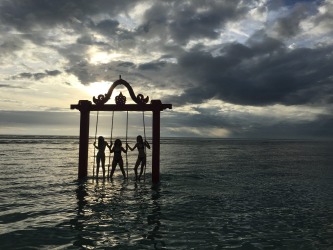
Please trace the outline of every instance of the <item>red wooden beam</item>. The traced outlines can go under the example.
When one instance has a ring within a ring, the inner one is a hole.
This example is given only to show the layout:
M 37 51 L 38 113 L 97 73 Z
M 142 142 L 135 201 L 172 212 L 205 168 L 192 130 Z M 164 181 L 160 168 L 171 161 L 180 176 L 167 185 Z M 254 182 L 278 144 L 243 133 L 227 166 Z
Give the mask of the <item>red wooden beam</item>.
M 162 111 L 165 109 L 172 109 L 172 105 L 170 104 L 162 104 L 160 100 L 153 100 L 152 99 L 151 104 L 144 104 L 140 105 L 136 104 L 129 104 L 121 105 L 111 104 L 97 105 L 93 105 L 90 101 L 86 101 L 90 103 L 91 104 L 88 104 L 84 103 L 85 107 L 86 108 L 87 108 L 91 111 L 155 111 L 157 110 Z M 79 100 L 79 104 L 73 104 L 71 105 L 71 109 L 76 109 L 80 110 L 82 108 L 82 104 L 83 100 Z

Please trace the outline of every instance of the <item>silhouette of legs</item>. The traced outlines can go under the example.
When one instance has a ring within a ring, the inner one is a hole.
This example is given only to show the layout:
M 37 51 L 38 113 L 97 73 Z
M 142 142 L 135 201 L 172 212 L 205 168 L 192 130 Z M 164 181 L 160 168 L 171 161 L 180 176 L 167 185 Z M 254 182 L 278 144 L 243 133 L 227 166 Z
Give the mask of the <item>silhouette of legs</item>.
M 112 178 L 117 164 L 117 162 L 115 161 L 112 162 L 112 167 L 110 175 L 110 178 Z
M 103 176 L 103 180 L 105 177 L 105 157 L 102 157 L 101 162 L 102 160 L 102 164 Z
M 134 169 L 135 173 L 135 180 L 140 180 L 141 177 L 144 169 L 144 167 L 146 163 L 146 158 L 144 157 L 138 157 L 138 158 L 135 165 Z M 138 168 L 140 164 L 141 162 L 141 166 L 139 178 L 138 175 Z
M 120 164 L 120 168 L 122 172 L 124 179 L 126 179 L 126 175 L 124 169 L 123 164 Z
M 110 178 L 112 178 L 117 165 L 118 164 L 119 164 L 121 171 L 123 175 L 124 179 L 126 179 L 126 176 L 123 165 L 123 160 L 121 159 L 118 161 L 113 160 L 112 164 L 111 175 L 110 173 Z
M 100 158 L 99 154 L 97 154 L 96 161 L 97 164 L 96 169 L 96 178 L 98 179 L 99 170 L 100 164 Z

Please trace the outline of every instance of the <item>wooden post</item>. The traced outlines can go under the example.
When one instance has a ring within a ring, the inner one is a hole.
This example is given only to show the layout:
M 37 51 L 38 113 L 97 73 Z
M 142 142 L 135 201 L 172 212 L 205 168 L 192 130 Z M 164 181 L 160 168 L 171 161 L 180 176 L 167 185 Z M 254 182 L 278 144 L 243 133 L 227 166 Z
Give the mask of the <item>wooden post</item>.
M 87 177 L 88 169 L 88 158 L 89 136 L 89 130 L 90 110 L 91 102 L 86 100 L 81 100 L 79 103 L 80 119 L 80 134 L 79 155 L 79 161 L 78 178 L 81 179 Z
M 152 100 L 151 103 L 152 104 L 154 108 L 153 109 L 152 130 L 152 134 L 153 140 L 152 146 L 153 144 L 152 153 L 152 183 L 155 184 L 159 183 L 160 179 L 160 117 L 161 107 L 162 105 L 160 100 Z

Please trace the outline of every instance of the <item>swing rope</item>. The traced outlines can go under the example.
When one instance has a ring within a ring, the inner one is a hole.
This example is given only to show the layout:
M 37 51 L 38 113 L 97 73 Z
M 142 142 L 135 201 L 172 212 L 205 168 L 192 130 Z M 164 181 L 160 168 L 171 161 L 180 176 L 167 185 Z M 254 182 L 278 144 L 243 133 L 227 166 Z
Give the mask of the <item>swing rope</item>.
M 127 112 L 126 127 L 126 165 L 127 177 L 128 179 L 128 156 L 127 152 L 128 148 L 127 149 L 128 139 L 128 110 Z
M 145 124 L 144 111 L 142 111 L 143 118 L 144 134 L 144 150 L 146 156 L 146 146 L 145 144 L 146 142 L 146 137 Z M 146 171 L 147 159 L 147 155 L 146 158 L 146 163 L 145 161 L 144 172 L 144 180 L 145 182 Z
M 96 143 L 97 135 L 98 121 L 99 115 L 99 111 L 97 111 L 97 116 L 96 123 L 95 134 L 94 143 Z M 95 175 L 95 166 L 96 156 L 95 152 L 96 148 L 94 144 L 94 151 L 93 166 L 93 178 Z
M 111 125 L 110 140 L 110 148 L 112 148 L 113 131 L 113 127 L 114 115 L 114 111 L 112 111 L 112 118 Z M 110 166 L 111 152 L 109 152 L 109 156 L 108 169 L 108 174 L 107 176 L 109 179 L 110 175 Z

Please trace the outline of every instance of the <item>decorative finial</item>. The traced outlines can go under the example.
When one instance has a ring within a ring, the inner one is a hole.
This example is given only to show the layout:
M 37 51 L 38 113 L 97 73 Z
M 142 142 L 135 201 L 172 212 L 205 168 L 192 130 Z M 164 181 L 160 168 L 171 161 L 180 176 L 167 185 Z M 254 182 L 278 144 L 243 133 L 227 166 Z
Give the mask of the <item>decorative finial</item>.
M 122 95 L 122 93 L 121 91 L 119 95 L 115 97 L 115 101 L 117 105 L 125 105 L 126 103 L 126 97 Z

